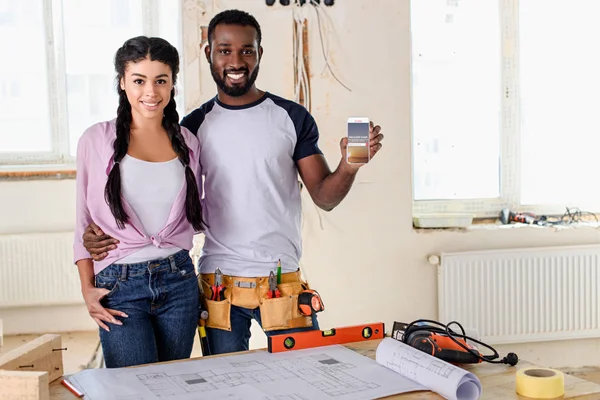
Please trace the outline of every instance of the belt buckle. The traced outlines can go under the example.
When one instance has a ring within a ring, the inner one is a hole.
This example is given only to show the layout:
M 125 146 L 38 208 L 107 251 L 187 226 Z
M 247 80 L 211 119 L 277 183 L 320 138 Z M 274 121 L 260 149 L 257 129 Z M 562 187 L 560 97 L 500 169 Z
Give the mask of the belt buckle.
M 256 288 L 256 282 L 250 282 L 244 281 L 234 280 L 234 286 L 241 288 L 245 288 L 252 289 Z

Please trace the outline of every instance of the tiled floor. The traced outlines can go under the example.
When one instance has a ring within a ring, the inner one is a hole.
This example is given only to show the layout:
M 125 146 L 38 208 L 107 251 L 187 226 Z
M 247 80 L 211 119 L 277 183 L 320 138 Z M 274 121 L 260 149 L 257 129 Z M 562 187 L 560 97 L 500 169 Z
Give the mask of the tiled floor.
M 98 332 L 94 331 L 92 332 L 74 332 L 62 334 L 62 347 L 68 348 L 63 353 L 63 362 L 65 374 L 72 374 L 86 367 L 98 367 L 97 350 L 99 345 Z M 581 368 L 568 368 L 560 369 L 564 372 L 593 382 L 600 383 L 600 367 L 585 367 Z M 23 335 L 21 336 L 10 336 L 4 337 L 4 345 L 0 349 L 0 355 L 1 355 L 34 339 L 40 335 Z M 199 343 L 196 340 L 192 353 L 192 357 L 198 357 L 201 355 Z

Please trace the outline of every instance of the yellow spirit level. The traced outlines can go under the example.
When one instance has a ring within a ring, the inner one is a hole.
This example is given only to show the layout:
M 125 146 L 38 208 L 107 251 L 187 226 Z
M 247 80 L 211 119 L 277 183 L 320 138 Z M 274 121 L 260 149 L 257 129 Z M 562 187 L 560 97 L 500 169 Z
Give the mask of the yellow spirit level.
M 275 335 L 268 337 L 268 352 L 273 353 L 331 345 L 365 341 L 377 339 L 383 339 L 385 334 L 384 322 L 360 325 L 337 328 L 326 330 L 315 330 L 296 333 Z

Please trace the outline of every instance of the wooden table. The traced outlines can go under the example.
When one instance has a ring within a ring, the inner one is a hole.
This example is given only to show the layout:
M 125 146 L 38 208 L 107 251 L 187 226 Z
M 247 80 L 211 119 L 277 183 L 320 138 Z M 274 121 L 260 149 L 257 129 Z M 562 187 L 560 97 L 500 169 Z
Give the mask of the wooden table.
M 528 400 L 516 394 L 515 387 L 515 372 L 520 368 L 536 366 L 528 362 L 522 360 L 514 367 L 498 364 L 485 363 L 465 367 L 480 379 L 483 389 L 481 400 Z M 600 400 L 600 384 L 598 384 L 565 374 L 565 393 L 564 400 Z M 369 358 L 375 359 L 375 351 L 380 339 L 357 343 L 348 344 L 345 346 Z M 384 399 L 419 400 L 444 400 L 440 395 L 430 391 L 401 394 L 387 397 Z M 61 385 L 59 379 L 50 384 L 50 400 L 71 400 L 76 399 L 74 395 Z

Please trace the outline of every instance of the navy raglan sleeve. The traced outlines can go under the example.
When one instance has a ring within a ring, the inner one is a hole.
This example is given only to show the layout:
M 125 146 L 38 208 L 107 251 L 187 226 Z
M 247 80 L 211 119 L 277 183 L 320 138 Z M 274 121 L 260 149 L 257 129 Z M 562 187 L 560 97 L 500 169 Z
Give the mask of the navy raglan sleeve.
M 323 154 L 318 146 L 319 134 L 317 125 L 313 117 L 305 107 L 295 102 L 273 95 L 269 94 L 269 96 L 274 103 L 282 108 L 286 111 L 294 126 L 297 138 L 296 144 L 293 155 L 293 160 L 296 162 L 303 158 L 316 154 Z
M 180 125 L 188 129 L 193 135 L 197 136 L 198 132 L 200 126 L 203 121 L 203 115 L 199 115 L 199 109 L 193 111 L 182 119 Z
M 198 135 L 198 131 L 206 116 L 212 109 L 214 104 L 214 100 L 210 100 L 184 117 L 181 122 L 180 125 L 186 128 L 193 134 L 196 136 Z
M 290 115 L 294 121 L 294 124 L 296 128 L 297 137 L 297 141 L 294 152 L 293 158 L 296 162 L 301 159 L 316 154 L 323 154 L 318 145 L 319 135 L 317 124 L 311 114 L 305 108 L 298 107 L 297 115 L 294 116 Z

